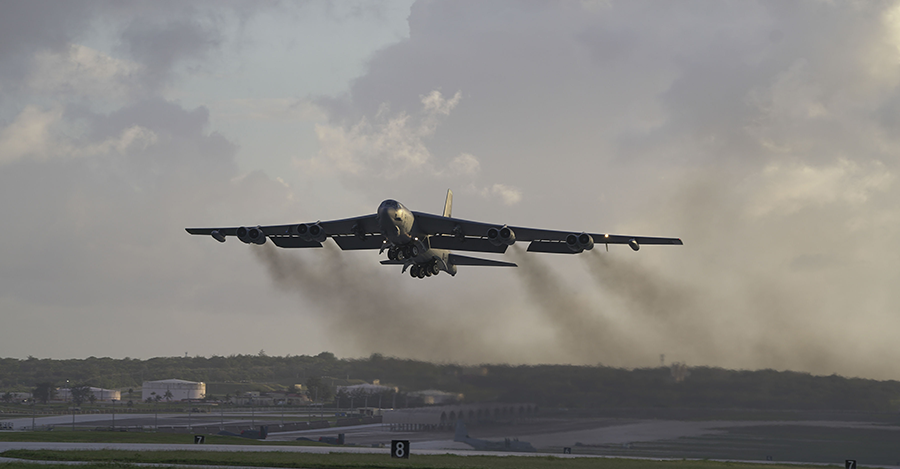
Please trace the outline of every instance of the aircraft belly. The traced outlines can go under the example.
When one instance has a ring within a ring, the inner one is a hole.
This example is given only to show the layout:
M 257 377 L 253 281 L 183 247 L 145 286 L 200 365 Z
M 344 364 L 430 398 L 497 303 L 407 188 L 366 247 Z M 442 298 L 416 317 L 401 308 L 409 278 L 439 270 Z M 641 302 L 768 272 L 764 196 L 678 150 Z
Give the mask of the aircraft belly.
M 412 259 L 414 261 L 420 263 L 430 261 L 434 259 L 446 260 L 449 252 L 444 250 L 432 249 L 427 249 L 418 256 Z

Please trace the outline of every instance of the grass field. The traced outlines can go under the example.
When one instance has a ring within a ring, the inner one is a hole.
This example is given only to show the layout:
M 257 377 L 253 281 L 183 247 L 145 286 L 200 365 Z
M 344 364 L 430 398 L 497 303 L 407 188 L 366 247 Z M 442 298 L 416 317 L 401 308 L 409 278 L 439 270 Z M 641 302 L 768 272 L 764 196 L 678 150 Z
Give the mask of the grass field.
M 11 450 L 0 454 L 5 457 L 45 461 L 91 461 L 98 464 L 83 467 L 108 467 L 112 464 L 153 463 L 157 464 L 186 465 L 251 466 L 262 467 L 352 469 L 364 468 L 487 469 L 645 469 L 783 469 L 794 469 L 821 466 L 779 465 L 768 464 L 764 466 L 746 463 L 726 463 L 698 460 L 682 460 L 666 461 L 599 458 L 568 458 L 546 457 L 426 455 L 413 455 L 408 459 L 392 459 L 388 454 L 361 454 L 339 453 L 321 454 L 270 452 L 230 452 L 226 453 L 191 451 L 147 451 L 143 452 L 106 450 L 90 451 Z M 0 465 L 0 469 L 26 467 L 33 469 L 35 465 L 23 463 Z M 40 465 L 41 468 L 54 468 L 58 466 Z

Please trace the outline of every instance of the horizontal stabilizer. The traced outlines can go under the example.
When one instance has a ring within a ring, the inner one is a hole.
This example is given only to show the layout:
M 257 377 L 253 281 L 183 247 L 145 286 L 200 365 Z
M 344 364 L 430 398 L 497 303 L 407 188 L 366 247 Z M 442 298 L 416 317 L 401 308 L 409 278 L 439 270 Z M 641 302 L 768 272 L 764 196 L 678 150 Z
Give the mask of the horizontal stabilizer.
M 274 236 L 269 239 L 277 246 L 283 248 L 318 248 L 322 247 L 322 244 L 316 241 L 312 240 L 307 241 L 295 236 Z
M 506 262 L 487 259 L 477 258 L 453 254 L 449 254 L 449 260 L 450 264 L 460 266 L 485 266 L 508 267 L 518 267 L 515 263 Z

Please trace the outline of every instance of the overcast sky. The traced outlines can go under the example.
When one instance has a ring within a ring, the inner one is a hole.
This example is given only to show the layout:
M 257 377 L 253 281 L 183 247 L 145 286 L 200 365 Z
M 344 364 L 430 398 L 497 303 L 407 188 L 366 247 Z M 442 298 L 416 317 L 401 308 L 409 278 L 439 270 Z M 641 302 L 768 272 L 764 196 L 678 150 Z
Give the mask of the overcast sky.
M 900 6 L 897 2 L 747 1 L 575 1 L 206 2 L 0 1 L 0 218 L 6 224 L 0 250 L 0 356 L 61 358 L 195 355 L 332 353 L 350 358 L 376 353 L 447 362 L 572 363 L 640 367 L 678 362 L 746 369 L 771 368 L 898 380 L 900 313 L 900 181 Z M 520 263 L 520 269 L 461 267 L 458 275 L 415 280 L 379 263 L 375 252 L 341 253 L 335 248 L 289 251 L 189 236 L 183 228 L 310 222 L 373 213 L 382 199 L 396 198 L 413 210 L 440 212 L 447 188 L 455 190 L 455 217 L 552 229 L 682 237 L 685 246 L 597 247 L 581 256 L 526 254 L 518 244 L 501 258 Z

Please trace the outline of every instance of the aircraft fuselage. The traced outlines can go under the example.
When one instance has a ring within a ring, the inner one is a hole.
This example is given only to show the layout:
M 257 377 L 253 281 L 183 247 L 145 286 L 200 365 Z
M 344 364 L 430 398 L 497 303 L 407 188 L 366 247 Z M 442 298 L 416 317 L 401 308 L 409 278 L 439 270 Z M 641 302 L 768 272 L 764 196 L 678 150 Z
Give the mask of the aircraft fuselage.
M 420 270 L 429 272 L 429 276 L 437 273 L 438 269 L 453 275 L 457 273 L 457 267 L 449 263 L 449 251 L 442 249 L 431 249 L 427 234 L 417 232 L 414 214 L 402 204 L 390 198 L 382 202 L 377 211 L 377 221 L 382 234 L 389 247 L 389 259 L 403 261 L 405 270 L 414 265 L 413 276 L 425 276 L 417 275 Z

